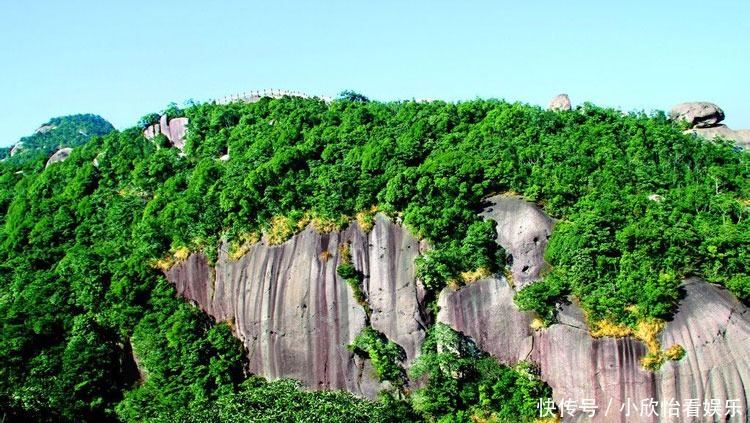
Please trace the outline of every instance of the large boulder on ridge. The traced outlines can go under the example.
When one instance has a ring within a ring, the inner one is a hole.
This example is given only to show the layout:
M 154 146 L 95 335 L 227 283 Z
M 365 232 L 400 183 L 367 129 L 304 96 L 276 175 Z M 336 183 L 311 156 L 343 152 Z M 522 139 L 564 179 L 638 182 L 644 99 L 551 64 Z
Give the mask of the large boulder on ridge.
M 676 105 L 670 110 L 669 115 L 670 119 L 675 120 L 681 120 L 686 122 L 692 127 L 699 128 L 703 128 L 715 126 L 725 118 L 723 110 L 713 103 L 705 102 L 688 102 Z
M 547 110 L 552 111 L 571 111 L 572 107 L 570 100 L 567 94 L 559 94 L 550 100 L 548 104 Z

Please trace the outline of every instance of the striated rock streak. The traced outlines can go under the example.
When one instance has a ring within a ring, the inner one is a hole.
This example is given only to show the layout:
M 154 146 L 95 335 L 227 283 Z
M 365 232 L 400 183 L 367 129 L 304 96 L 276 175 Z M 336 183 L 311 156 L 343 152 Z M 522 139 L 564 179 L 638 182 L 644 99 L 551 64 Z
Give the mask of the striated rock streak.
M 232 320 L 235 333 L 248 349 L 249 371 L 271 379 L 294 378 L 315 389 L 344 389 L 373 398 L 379 389 L 368 363 L 362 363 L 346 348 L 368 322 L 364 310 L 354 299 L 352 290 L 346 282 L 336 275 L 336 268 L 341 262 L 340 244 L 349 243 L 353 265 L 365 275 L 364 287 L 373 311 L 371 321 L 373 327 L 404 348 L 409 362 L 415 357 L 424 338 L 424 325 L 420 317 L 420 295 L 414 280 L 413 262 L 420 250 L 420 243 L 402 227 L 392 223 L 382 216 L 377 216 L 374 228 L 369 234 L 363 233 L 356 224 L 341 232 L 319 234 L 309 227 L 282 245 L 274 246 L 258 243 L 237 261 L 232 261 L 222 252 L 215 268 L 210 267 L 201 253 L 193 255 L 167 272 L 167 277 L 176 284 L 178 293 L 193 301 L 218 320 Z

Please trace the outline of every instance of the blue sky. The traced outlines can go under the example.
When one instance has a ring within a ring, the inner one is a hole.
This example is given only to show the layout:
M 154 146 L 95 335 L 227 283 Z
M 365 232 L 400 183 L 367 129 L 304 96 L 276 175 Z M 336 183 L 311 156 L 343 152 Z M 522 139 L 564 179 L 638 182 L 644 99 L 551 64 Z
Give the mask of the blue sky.
M 452 1 L 281 1 L 268 2 L 246 1 L 27 1 L 0 0 L 0 101 L 0 146 L 10 145 L 52 117 L 77 113 L 98 113 L 120 129 L 134 125 L 142 115 L 163 110 L 170 102 L 203 101 L 241 92 L 263 88 L 286 89 L 332 97 L 349 88 L 381 101 L 428 98 L 455 101 L 482 98 L 499 98 L 544 106 L 552 96 L 565 91 L 575 105 L 586 101 L 623 110 L 667 110 L 678 102 L 699 100 L 715 102 L 725 110 L 727 124 L 734 129 L 750 128 L 750 2 L 745 0 L 707 1 Z

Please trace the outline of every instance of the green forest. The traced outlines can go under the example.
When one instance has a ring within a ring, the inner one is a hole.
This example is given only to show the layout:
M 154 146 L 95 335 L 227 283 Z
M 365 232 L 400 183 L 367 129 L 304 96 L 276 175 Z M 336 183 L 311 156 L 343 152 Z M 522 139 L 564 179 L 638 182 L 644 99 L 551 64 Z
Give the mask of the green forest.
M 218 323 L 179 297 L 158 268 L 178 251 L 202 251 L 215 262 L 221 241 L 228 241 L 237 255 L 262 232 L 282 243 L 312 219 L 323 230 L 337 230 L 377 210 L 398 221 L 432 247 L 414 263 L 436 311 L 436 296 L 446 285 L 455 289 L 473 281 L 464 274 L 504 274 L 507 257 L 496 241 L 495 224 L 478 216 L 488 196 L 514 192 L 539 205 L 557 220 L 546 257 L 551 266 L 543 280 L 519 291 L 515 300 L 520 309 L 535 312 L 542 326 L 555 324 L 557 306 L 575 300 L 600 336 L 635 335 L 651 327 L 651 338 L 678 307 L 682 279 L 692 275 L 723 286 L 747 304 L 750 299 L 750 168 L 747 154 L 726 140 L 707 141 L 686 134 L 662 113 L 624 112 L 586 104 L 571 111 L 551 112 L 534 106 L 491 99 L 460 102 L 378 102 L 351 91 L 330 102 L 296 97 L 264 98 L 255 103 L 170 105 L 166 113 L 190 119 L 184 154 L 159 137 L 147 141 L 142 130 L 156 115 L 148 114 L 136 126 L 119 132 L 90 114 L 87 129 L 63 132 L 65 119 L 49 121 L 58 128 L 23 139 L 26 146 L 38 139 L 39 148 L 1 162 L 0 175 L 0 419 L 10 421 L 183 421 L 342 421 L 531 421 L 537 416 L 536 401 L 552 393 L 531 365 L 504 366 L 444 324 L 432 325 L 418 360 L 408 374 L 393 366 L 401 352 L 377 333 L 362 333 L 351 350 L 370 356 L 379 377 L 393 385 L 374 402 L 343 392 L 309 392 L 292 380 L 268 381 L 245 372 L 245 353 L 227 323 Z M 44 167 L 55 146 L 75 146 L 68 160 Z M 655 370 L 674 355 L 650 347 L 646 367 Z M 359 277 L 353 266 L 340 266 L 338 276 L 357 287 Z M 424 387 L 410 391 L 403 386 L 406 379 L 423 378 Z M 447 342 L 456 348 L 442 349 L 436 345 Z
M 115 129 L 110 123 L 100 116 L 91 114 L 80 114 L 54 118 L 41 125 L 34 134 L 20 139 L 16 151 L 11 159 L 12 147 L 0 148 L 0 159 L 16 165 L 25 162 L 38 160 L 43 162 L 59 148 L 68 147 L 77 147 L 83 145 L 93 137 L 105 135 Z

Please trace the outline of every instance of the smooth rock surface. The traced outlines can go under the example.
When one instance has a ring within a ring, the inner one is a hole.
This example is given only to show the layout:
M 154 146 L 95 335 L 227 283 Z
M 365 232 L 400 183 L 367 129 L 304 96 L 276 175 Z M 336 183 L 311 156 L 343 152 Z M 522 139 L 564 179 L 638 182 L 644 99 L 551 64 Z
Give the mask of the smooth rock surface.
M 23 143 L 24 142 L 17 142 L 19 143 L 14 144 L 9 154 L 10 154 L 10 157 L 12 157 L 17 154 L 24 150 Z
M 723 408 L 728 400 L 737 399 L 744 416 L 730 421 L 747 421 L 750 402 L 750 309 L 741 303 L 725 289 L 705 282 L 697 278 L 692 278 L 683 285 L 687 294 L 672 322 L 668 323 L 660 338 L 663 348 L 678 344 L 683 346 L 687 352 L 683 360 L 665 363 L 657 374 L 657 394 L 661 399 L 678 398 L 698 398 L 702 400 L 719 400 Z
M 550 100 L 547 107 L 547 110 L 552 111 L 568 111 L 572 110 L 572 106 L 569 98 L 567 94 L 559 94 Z
M 168 125 L 168 134 L 167 138 L 171 141 L 173 145 L 181 151 L 182 151 L 185 145 L 185 137 L 188 119 L 184 117 L 179 118 L 171 119 Z
M 254 244 L 247 253 L 237 261 L 230 261 L 225 253 L 221 253 L 216 268 L 211 267 L 200 254 L 195 254 L 166 272 L 168 278 L 175 283 L 179 293 L 194 302 L 218 320 L 232 320 L 234 331 L 247 347 L 250 371 L 271 379 L 294 378 L 315 389 L 342 389 L 373 398 L 380 388 L 368 363 L 354 356 L 347 348 L 368 322 L 364 310 L 354 299 L 351 287 L 335 273 L 341 261 L 340 245 L 349 243 L 353 266 L 365 275 L 364 287 L 373 310 L 371 321 L 372 326 L 403 347 L 407 354 L 407 364 L 414 358 L 424 338 L 424 326 L 420 313 L 421 294 L 414 279 L 413 261 L 419 253 L 420 243 L 403 228 L 378 215 L 373 230 L 365 235 L 355 223 L 342 232 L 319 234 L 309 227 L 282 245 L 270 246 L 263 243 Z
M 709 140 L 713 140 L 718 137 L 728 140 L 735 141 L 737 145 L 743 148 L 748 148 L 750 145 L 750 130 L 745 129 L 743 130 L 733 130 L 724 125 L 717 125 L 717 126 L 706 128 L 695 128 L 684 131 L 685 134 L 694 134 Z
M 440 294 L 438 304 L 440 308 L 437 320 L 470 337 L 479 348 L 487 352 L 505 364 L 512 365 L 527 358 L 532 353 L 532 332 L 530 324 L 533 317 L 530 313 L 520 312 L 513 301 L 514 291 L 509 285 L 506 279 L 493 277 L 474 282 L 456 291 L 446 287 Z
M 143 133 L 144 137 L 148 140 L 152 140 L 154 139 L 156 135 L 161 133 L 160 125 L 159 123 L 155 123 L 155 124 L 150 125 L 144 129 Z
M 50 166 L 51 164 L 65 161 L 69 156 L 72 150 L 72 148 L 65 147 L 58 150 L 50 157 L 46 163 L 45 168 Z
M 513 279 L 512 284 L 515 288 L 520 289 L 532 282 L 540 279 L 540 273 L 549 266 L 544 259 L 547 244 L 552 232 L 554 220 L 534 204 L 524 200 L 521 196 L 505 194 L 495 196 L 488 199 L 486 208 L 480 215 L 486 219 L 494 219 L 497 223 L 498 243 L 504 248 L 511 264 L 510 268 Z
M 43 134 L 48 132 L 56 128 L 56 125 L 52 124 L 47 124 L 49 125 L 44 125 L 37 128 L 35 132 Z
M 701 402 L 701 419 L 690 419 L 683 413 L 681 421 L 715 421 L 703 418 L 703 401 L 718 400 L 724 408 L 727 399 L 736 399 L 744 414 L 750 399 L 750 324 L 750 311 L 724 289 L 694 278 L 683 284 L 686 295 L 672 321 L 668 322 L 659 339 L 664 350 L 678 343 L 686 349 L 686 355 L 681 361 L 666 361 L 658 372 L 650 372 L 642 368 L 639 361 L 647 352 L 646 346 L 634 338 L 591 338 L 581 312 L 575 305 L 568 305 L 560 313 L 560 323 L 535 333 L 533 360 L 540 364 L 542 378 L 552 386 L 556 403 L 566 399 L 594 399 L 601 411 L 592 421 L 580 412 L 564 421 L 627 422 L 678 421 L 637 414 L 625 415 L 628 403 L 636 401 L 640 410 L 641 401 L 652 399 L 666 405 L 672 398 L 683 405 L 685 399 L 698 398 Z M 613 407 L 606 417 L 603 413 L 611 403 Z M 621 412 L 619 407 L 626 403 L 626 408 Z M 744 421 L 745 416 L 731 421 Z
M 385 216 L 378 214 L 376 218 L 376 224 L 366 238 L 359 238 L 362 231 L 354 231 L 351 244 L 360 243 L 369 247 L 352 250 L 352 261 L 357 269 L 366 269 L 364 284 L 368 297 L 368 302 L 372 309 L 371 324 L 373 328 L 385 334 L 387 338 L 395 342 L 405 349 L 407 367 L 418 354 L 424 340 L 426 324 L 423 318 L 423 310 L 427 307 L 424 303 L 424 291 L 420 283 L 416 280 L 414 262 L 417 256 L 426 248 L 426 244 L 419 242 L 405 229 L 390 222 Z
M 423 291 L 414 277 L 413 259 L 426 248 L 403 228 L 378 215 L 373 231 L 366 234 L 355 224 L 343 231 L 319 235 L 309 227 L 282 245 L 255 244 L 239 261 L 231 261 L 222 251 L 216 266 L 210 266 L 202 255 L 195 254 L 165 273 L 180 293 L 219 320 L 228 320 L 248 350 L 251 372 L 273 379 L 284 377 L 296 378 L 312 389 L 341 389 L 372 398 L 381 387 L 373 376 L 369 361 L 354 356 L 345 348 L 368 322 L 349 285 L 335 274 L 341 259 L 339 245 L 349 242 L 353 265 L 365 275 L 363 285 L 373 310 L 370 324 L 406 350 L 408 368 L 424 340 L 425 308 Z M 673 320 L 669 321 L 659 337 L 663 350 L 679 343 L 687 351 L 682 361 L 665 363 L 657 373 L 644 370 L 639 362 L 648 350 L 637 338 L 591 338 L 582 312 L 574 303 L 561 307 L 556 325 L 534 332 L 528 327 L 532 316 L 518 311 L 513 301 L 514 290 L 504 277 L 495 276 L 469 284 L 457 291 L 446 289 L 440 293 L 437 319 L 470 337 L 478 346 L 508 365 L 525 359 L 538 365 L 543 379 L 553 388 L 554 401 L 592 399 L 600 408 L 592 420 L 580 410 L 564 421 L 630 422 L 679 421 L 657 416 L 626 415 L 628 404 L 652 399 L 662 405 L 674 399 L 682 404 L 685 399 L 737 401 L 744 415 L 730 421 L 746 421 L 750 392 L 750 311 L 724 289 L 693 278 L 684 284 L 685 296 Z M 546 265 L 543 258 L 553 221 L 534 205 L 516 196 L 504 195 L 490 198 L 483 216 L 498 220 L 498 240 L 514 258 L 511 270 L 517 286 L 534 282 Z M 702 417 L 692 420 L 682 413 L 680 421 L 707 421 Z
M 725 118 L 723 110 L 713 103 L 705 102 L 689 102 L 676 105 L 670 110 L 669 115 L 670 119 L 675 120 L 681 120 L 687 122 L 691 127 L 700 128 L 715 126 Z
M 144 137 L 149 140 L 153 140 L 158 134 L 164 135 L 172 144 L 175 147 L 182 151 L 185 144 L 185 137 L 189 120 L 184 117 L 168 120 L 166 115 L 162 115 L 158 123 L 153 124 L 147 127 L 143 132 Z

